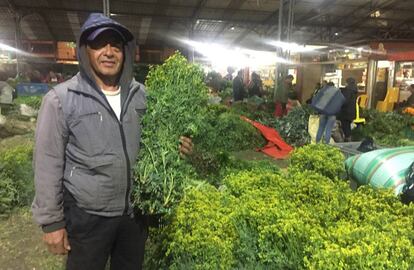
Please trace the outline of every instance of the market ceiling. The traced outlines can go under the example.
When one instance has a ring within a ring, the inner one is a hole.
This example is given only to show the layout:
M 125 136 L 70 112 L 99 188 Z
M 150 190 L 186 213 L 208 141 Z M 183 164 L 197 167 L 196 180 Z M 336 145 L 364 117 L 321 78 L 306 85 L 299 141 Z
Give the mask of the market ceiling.
M 269 46 L 265 42 L 278 39 L 279 8 L 281 0 L 110 0 L 109 8 L 113 18 L 127 26 L 136 36 L 139 44 L 152 46 L 177 45 L 177 40 L 185 38 L 199 41 L 220 43 L 232 46 L 255 48 L 264 48 Z M 290 41 L 302 44 L 336 43 L 347 45 L 357 45 L 372 40 L 414 40 L 414 20 L 412 15 L 414 11 L 414 0 L 284 0 L 282 12 L 283 40 L 290 34 Z M 9 42 L 15 39 L 15 17 L 21 15 L 21 39 L 36 40 L 75 41 L 82 24 L 90 12 L 102 12 L 104 0 L 0 0 L 0 40 Z M 288 35 L 289 5 L 291 9 L 291 29 Z

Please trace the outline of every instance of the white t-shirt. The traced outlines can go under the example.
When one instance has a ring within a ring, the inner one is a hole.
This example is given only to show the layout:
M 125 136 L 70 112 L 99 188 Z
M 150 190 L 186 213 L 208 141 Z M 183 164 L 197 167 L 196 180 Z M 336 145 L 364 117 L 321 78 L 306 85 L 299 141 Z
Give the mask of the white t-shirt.
M 121 92 L 120 86 L 117 91 L 106 91 L 102 89 L 102 91 L 105 95 L 110 105 L 118 118 L 118 120 L 120 120 L 121 110 L 121 99 L 120 90 Z

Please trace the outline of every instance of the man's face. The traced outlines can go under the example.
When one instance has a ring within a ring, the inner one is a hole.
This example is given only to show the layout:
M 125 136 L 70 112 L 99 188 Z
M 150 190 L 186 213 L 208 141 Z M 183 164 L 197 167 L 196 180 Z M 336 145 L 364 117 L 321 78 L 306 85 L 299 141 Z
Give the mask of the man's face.
M 118 76 L 122 67 L 123 63 L 123 44 L 121 39 L 117 33 L 113 31 L 109 30 L 103 32 L 94 39 L 96 40 L 90 41 L 87 45 L 87 52 L 90 64 L 95 74 L 101 77 L 113 78 Z

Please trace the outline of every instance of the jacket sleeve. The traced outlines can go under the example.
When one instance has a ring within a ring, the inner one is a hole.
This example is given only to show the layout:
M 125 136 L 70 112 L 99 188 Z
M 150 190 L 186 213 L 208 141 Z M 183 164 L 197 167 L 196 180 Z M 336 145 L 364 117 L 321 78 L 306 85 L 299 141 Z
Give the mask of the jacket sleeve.
M 67 141 L 67 128 L 63 113 L 61 104 L 56 94 L 54 88 L 48 92 L 43 99 L 38 118 L 35 137 L 34 162 L 33 163 L 34 169 L 35 197 L 32 206 L 32 212 L 37 223 L 42 226 L 43 232 L 51 232 L 65 227 L 65 223 L 63 213 L 63 185 L 62 181 L 63 177 L 65 160 L 65 149 Z

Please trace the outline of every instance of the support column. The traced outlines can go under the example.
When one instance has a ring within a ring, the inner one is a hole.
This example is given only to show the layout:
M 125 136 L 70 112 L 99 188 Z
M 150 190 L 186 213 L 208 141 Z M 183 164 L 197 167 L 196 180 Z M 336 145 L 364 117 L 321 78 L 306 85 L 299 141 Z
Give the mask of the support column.
M 376 79 L 377 62 L 378 61 L 370 59 L 368 63 L 367 80 L 366 93 L 368 96 L 368 108 L 371 108 L 376 105 L 371 103 L 373 103 L 373 91 Z
M 110 17 L 110 0 L 103 0 L 103 14 L 108 17 Z
M 15 48 L 19 51 L 21 48 L 21 21 L 22 17 L 19 13 L 15 13 L 15 18 L 14 16 L 15 22 Z M 21 61 L 19 60 L 20 56 L 18 52 L 16 52 L 16 76 L 18 76 L 20 71 L 19 63 Z
M 193 41 L 194 37 L 194 29 L 195 25 L 193 21 L 192 20 L 189 24 L 189 34 L 188 36 L 190 41 Z M 194 51 L 194 47 L 192 46 L 191 45 L 188 49 L 188 61 L 193 63 L 194 61 L 194 56 L 195 52 Z
M 284 0 L 280 0 L 279 3 L 279 8 L 278 27 L 278 35 L 277 40 L 280 41 L 282 40 L 283 22 L 283 14 L 284 4 Z M 281 71 L 281 67 L 279 63 L 276 63 L 275 70 L 274 86 L 273 97 L 275 97 L 278 86 L 279 78 L 279 72 Z M 282 53 L 280 48 L 277 48 L 276 51 L 276 55 L 279 57 L 281 57 Z

